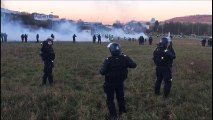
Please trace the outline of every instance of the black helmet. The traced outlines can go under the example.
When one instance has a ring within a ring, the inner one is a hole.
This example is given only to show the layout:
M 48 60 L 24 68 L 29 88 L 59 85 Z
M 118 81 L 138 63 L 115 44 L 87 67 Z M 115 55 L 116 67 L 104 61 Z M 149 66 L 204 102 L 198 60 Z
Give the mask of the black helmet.
M 50 43 L 50 41 L 52 45 L 53 43 L 53 39 L 49 37 L 46 39 L 47 43 Z
M 117 43 L 110 43 L 110 45 L 109 43 L 107 47 L 109 48 L 109 49 L 112 55 L 117 55 L 121 53 L 121 49 L 119 44 Z
M 165 37 L 163 37 L 162 39 L 161 37 L 160 44 L 159 42 L 160 47 L 167 47 L 169 42 L 169 39 Z
M 46 42 L 53 41 L 53 39 L 49 37 L 45 40 L 48 41 Z

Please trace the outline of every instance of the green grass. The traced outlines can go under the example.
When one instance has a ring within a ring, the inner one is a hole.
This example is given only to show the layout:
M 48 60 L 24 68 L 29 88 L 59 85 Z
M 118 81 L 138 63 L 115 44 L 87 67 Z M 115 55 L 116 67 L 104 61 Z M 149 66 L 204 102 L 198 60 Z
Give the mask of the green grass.
M 55 67 L 53 71 L 55 84 L 54 86 L 41 86 L 42 76 L 43 64 L 39 55 L 40 44 L 32 43 L 5 43 L 1 44 L 1 119 L 4 120 L 77 120 L 104 120 L 108 113 L 105 101 L 105 97 L 102 86 L 105 78 L 99 74 L 100 67 L 105 58 L 110 55 L 105 43 L 100 45 L 89 43 L 78 43 L 74 44 L 67 42 L 54 42 L 54 49 L 56 54 Z M 174 60 L 173 71 L 173 80 L 171 93 L 168 99 L 165 99 L 161 96 L 154 96 L 153 91 L 154 83 L 156 78 L 155 73 L 155 67 L 152 58 L 152 54 L 158 40 L 154 39 L 154 45 L 150 46 L 148 45 L 140 46 L 135 42 L 119 41 L 123 51 L 137 63 L 137 68 L 129 70 L 128 78 L 125 82 L 125 95 L 127 103 L 127 107 L 128 113 L 122 116 L 123 120 L 212 120 L 212 48 L 208 47 L 201 47 L 200 42 L 193 40 L 173 40 L 177 58 Z

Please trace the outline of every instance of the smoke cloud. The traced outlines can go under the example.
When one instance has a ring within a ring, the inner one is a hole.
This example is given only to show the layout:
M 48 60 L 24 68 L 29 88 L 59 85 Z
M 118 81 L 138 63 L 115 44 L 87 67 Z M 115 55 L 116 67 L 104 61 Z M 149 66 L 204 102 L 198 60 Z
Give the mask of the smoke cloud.
M 72 38 L 73 34 L 76 34 L 77 38 L 76 37 L 76 42 L 80 42 L 87 41 L 92 42 L 92 36 L 91 31 L 85 30 L 80 31 L 79 28 L 79 27 L 76 23 L 64 22 L 53 26 L 54 30 L 46 29 L 42 28 L 36 29 L 36 30 L 29 27 L 24 26 L 21 21 L 9 21 L 11 22 L 6 21 L 2 21 L 1 24 L 1 31 L 2 33 L 6 33 L 8 36 L 8 41 L 16 41 L 21 42 L 21 35 L 23 34 L 27 34 L 28 36 L 28 41 L 36 41 L 36 34 L 39 34 L 39 40 L 42 41 L 47 39 L 52 34 L 54 34 L 55 38 L 54 41 L 72 41 Z M 122 39 L 125 37 L 126 39 L 131 38 L 139 39 L 139 36 L 143 36 L 146 40 L 148 38 L 147 35 L 142 32 L 143 33 L 139 33 L 127 34 L 121 29 L 117 29 L 113 28 L 112 30 L 108 31 L 103 30 L 96 28 L 96 34 L 101 34 L 102 36 L 101 40 L 103 41 L 101 42 L 109 42 L 109 40 L 103 36 L 108 35 L 113 35 L 114 39 L 118 39 L 116 38 L 119 37 Z

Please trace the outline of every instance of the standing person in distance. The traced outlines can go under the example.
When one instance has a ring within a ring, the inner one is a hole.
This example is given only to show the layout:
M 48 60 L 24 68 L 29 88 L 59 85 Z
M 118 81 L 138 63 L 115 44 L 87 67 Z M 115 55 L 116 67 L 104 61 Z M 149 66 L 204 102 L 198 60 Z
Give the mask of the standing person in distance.
M 53 33 L 51 35 L 52 41 L 52 45 L 55 37 Z
M 102 44 L 101 43 L 101 35 L 99 33 L 98 38 L 98 43 Z
M 48 78 L 48 80 L 50 85 L 54 84 L 53 83 L 53 80 L 52 69 L 54 66 L 53 62 L 55 58 L 55 54 L 52 46 L 53 44 L 53 40 L 50 38 L 49 38 L 45 41 L 43 41 L 42 46 L 40 53 L 40 55 L 44 63 L 44 66 L 43 73 L 44 71 L 42 84 L 45 85 L 46 85 L 46 82 Z
M 25 36 L 23 33 L 21 36 L 22 44 L 24 42 Z
M 93 35 L 93 43 L 97 42 L 96 41 L 96 35 Z
M 202 40 L 201 41 L 202 46 L 205 46 L 206 42 L 206 38 L 202 38 L 204 39 Z
M 110 114 L 110 118 L 114 120 L 115 119 L 117 119 L 117 114 L 114 101 L 114 94 L 116 94 L 116 98 L 118 103 L 119 111 L 119 115 L 120 115 L 127 112 L 126 109 L 125 105 L 124 90 L 124 81 L 127 77 L 128 72 L 127 68 L 136 68 L 136 63 L 129 57 L 127 55 L 121 54 L 121 49 L 119 44 L 115 43 L 111 43 L 106 47 L 108 47 L 111 54 L 111 56 L 105 59 L 105 60 L 102 65 L 100 70 L 100 74 L 105 76 L 104 89 L 104 91 L 107 97 L 106 104 L 107 102 L 108 109 Z
M 39 34 L 36 35 L 36 40 L 38 41 L 36 41 L 38 44 L 39 40 Z
M 177 58 L 176 57 L 174 50 L 172 46 L 172 42 L 171 45 L 169 39 L 170 38 L 165 37 L 161 38 L 160 42 L 155 50 L 154 49 L 153 55 L 153 59 L 156 66 L 156 73 L 157 79 L 155 83 L 155 93 L 156 95 L 160 95 L 160 89 L 162 81 L 163 79 L 164 81 L 164 92 L 163 96 L 166 97 L 170 94 L 170 91 L 172 83 L 172 70 L 173 59 Z
M 75 43 L 77 35 L 76 37 L 75 33 L 73 36 L 73 43 Z
M 26 34 L 24 35 L 25 41 L 26 44 L 28 40 L 28 35 Z
M 149 45 L 152 45 L 152 42 L 153 40 L 151 36 L 149 38 Z

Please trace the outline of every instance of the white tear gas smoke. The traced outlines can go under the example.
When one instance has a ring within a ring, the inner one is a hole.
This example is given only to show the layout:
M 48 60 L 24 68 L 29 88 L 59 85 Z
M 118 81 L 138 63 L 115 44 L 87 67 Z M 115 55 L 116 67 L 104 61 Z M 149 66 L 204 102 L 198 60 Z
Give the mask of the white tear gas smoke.
M 92 38 L 91 31 L 84 30 L 80 31 L 78 30 L 79 26 L 75 23 L 65 22 L 52 26 L 54 27 L 54 30 L 41 28 L 36 30 L 29 27 L 24 26 L 21 22 L 17 21 L 5 22 L 7 21 L 2 21 L 1 24 L 1 31 L 2 33 L 6 33 L 8 36 L 8 41 L 17 41 L 21 42 L 21 35 L 23 34 L 27 34 L 28 36 L 28 41 L 36 41 L 36 34 L 39 34 L 39 40 L 42 41 L 48 38 L 52 34 L 54 34 L 55 38 L 54 41 L 72 41 L 72 37 L 75 33 L 77 37 L 76 40 L 78 42 L 88 41 L 92 42 Z M 114 39 L 116 37 L 120 37 L 122 40 L 125 36 L 126 39 L 131 38 L 139 39 L 139 36 L 143 36 L 146 40 L 147 39 L 149 38 L 143 33 L 127 34 L 121 29 L 113 29 L 109 31 L 98 30 L 98 28 L 95 33 L 99 34 L 104 35 L 108 34 L 113 35 Z M 101 40 L 103 41 L 101 42 L 109 42 L 109 40 L 103 36 L 102 36 Z M 98 32 L 101 31 L 100 33 Z
M 107 33 L 110 34 L 111 34 L 116 37 L 127 38 L 125 39 L 132 38 L 138 39 L 141 35 L 142 37 L 143 35 L 144 39 L 148 40 L 148 36 L 144 33 L 143 32 L 139 33 L 133 33 L 129 34 L 125 33 L 122 29 L 113 29 L 109 32 Z
M 169 42 L 173 41 L 172 40 L 171 37 L 170 32 L 168 32 L 168 36 L 167 37 Z
M 53 27 L 57 30 L 56 31 L 42 28 L 35 30 L 28 28 L 21 24 L 21 22 L 13 21 L 13 22 L 6 23 L 8 22 L 1 22 L 1 31 L 2 33 L 6 33 L 8 36 L 8 41 L 21 41 L 21 35 L 23 34 L 27 34 L 28 36 L 28 41 L 36 41 L 36 34 L 39 34 L 39 39 L 42 41 L 46 39 L 52 35 L 50 34 L 54 34 L 55 38 L 54 41 L 72 41 L 72 38 L 73 34 L 76 34 L 77 38 L 76 37 L 76 41 L 92 41 L 92 37 L 90 33 L 85 31 L 80 32 L 77 30 L 77 26 L 73 24 L 67 22 L 59 24 L 59 25 Z M 102 41 L 105 41 L 103 38 Z

